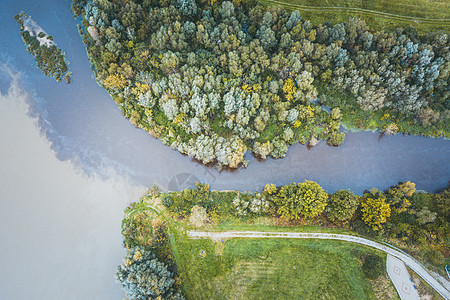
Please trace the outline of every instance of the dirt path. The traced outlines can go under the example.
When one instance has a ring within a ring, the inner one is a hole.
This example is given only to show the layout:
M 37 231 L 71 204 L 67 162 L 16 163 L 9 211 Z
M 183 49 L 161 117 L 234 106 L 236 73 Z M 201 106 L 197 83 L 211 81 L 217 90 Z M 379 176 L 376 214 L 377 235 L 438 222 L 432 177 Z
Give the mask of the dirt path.
M 313 11 L 327 11 L 338 12 L 345 11 L 347 12 L 364 14 L 374 16 L 382 17 L 390 19 L 394 19 L 404 21 L 408 21 L 438 24 L 445 25 L 450 25 L 450 19 L 441 19 L 418 17 L 408 16 L 366 9 L 361 8 L 349 7 L 337 7 L 313 6 L 294 4 L 283 1 L 271 0 L 264 0 L 272 4 L 281 5 L 300 10 Z
M 301 238 L 306 239 L 317 239 L 340 240 L 357 243 L 378 249 L 399 259 L 403 262 L 420 276 L 443 297 L 448 300 L 450 300 L 450 282 L 441 276 L 437 276 L 433 277 L 427 269 L 414 258 L 400 250 L 394 249 L 391 245 L 378 243 L 367 239 L 355 236 L 339 234 L 321 233 L 309 233 L 287 232 L 269 232 L 247 231 L 210 232 L 193 231 L 189 230 L 187 233 L 188 237 L 196 239 L 201 238 L 208 238 L 216 241 L 220 241 L 224 239 L 235 238 L 293 238 L 297 239 Z

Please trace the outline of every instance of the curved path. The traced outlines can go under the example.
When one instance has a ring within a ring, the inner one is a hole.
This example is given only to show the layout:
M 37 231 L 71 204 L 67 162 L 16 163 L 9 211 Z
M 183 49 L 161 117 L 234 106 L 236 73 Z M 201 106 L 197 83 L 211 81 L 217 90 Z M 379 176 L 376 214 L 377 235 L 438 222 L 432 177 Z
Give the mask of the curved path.
M 391 255 L 399 259 L 403 262 L 420 276 L 441 295 L 445 299 L 450 299 L 450 283 L 441 277 L 441 282 L 432 276 L 428 270 L 414 258 L 400 250 L 395 249 L 391 246 L 387 244 L 382 244 L 363 238 L 355 236 L 341 234 L 319 233 L 278 232 L 239 231 L 215 232 L 205 232 L 188 230 L 187 233 L 188 237 L 193 238 L 209 238 L 213 240 L 220 240 L 230 238 L 292 238 L 297 239 L 301 238 L 306 239 L 320 239 L 339 240 L 356 243 L 375 248 Z
M 431 18 L 415 17 L 395 14 L 372 10 L 360 8 L 349 7 L 345 7 L 329 6 L 331 7 L 323 6 L 313 6 L 303 5 L 288 3 L 283 1 L 271 0 L 264 0 L 264 1 L 272 4 L 285 6 L 291 8 L 308 11 L 324 11 L 339 12 L 343 11 L 363 14 L 370 15 L 392 19 L 400 20 L 405 21 L 413 21 L 418 22 L 438 24 L 445 25 L 450 25 L 450 19 L 439 19 Z

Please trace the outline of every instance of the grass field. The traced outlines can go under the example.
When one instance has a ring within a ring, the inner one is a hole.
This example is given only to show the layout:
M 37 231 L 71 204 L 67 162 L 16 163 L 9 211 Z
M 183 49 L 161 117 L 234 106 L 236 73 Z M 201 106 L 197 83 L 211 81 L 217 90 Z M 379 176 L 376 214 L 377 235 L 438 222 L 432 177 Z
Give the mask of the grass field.
M 346 21 L 352 17 L 364 19 L 372 29 L 379 29 L 392 30 L 398 27 L 412 26 L 422 33 L 441 30 L 450 30 L 450 1 L 446 0 L 398 0 L 394 1 L 382 0 L 324 0 L 257 0 L 264 5 L 280 5 L 289 9 L 296 9 L 300 11 L 304 19 L 309 19 L 314 24 L 320 24 L 328 21 L 334 24 L 335 23 Z
M 172 240 L 178 267 L 179 274 L 183 281 L 183 285 L 187 299 L 375 299 L 371 285 L 364 277 L 360 265 L 359 258 L 361 254 L 374 252 L 370 249 L 337 241 L 262 239 L 253 240 L 247 239 L 234 239 L 223 242 L 223 255 L 216 255 L 216 249 L 214 243 L 209 240 L 197 240 L 187 239 L 183 234 L 177 233 Z

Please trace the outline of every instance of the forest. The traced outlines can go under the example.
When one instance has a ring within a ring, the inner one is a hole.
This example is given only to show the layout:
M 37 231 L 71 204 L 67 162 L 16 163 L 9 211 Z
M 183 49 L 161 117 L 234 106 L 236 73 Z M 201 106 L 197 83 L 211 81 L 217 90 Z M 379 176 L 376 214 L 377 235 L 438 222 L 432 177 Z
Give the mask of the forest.
M 72 7 L 75 17 L 80 19 L 79 31 L 85 44 L 98 82 L 107 89 L 125 116 L 136 126 L 145 130 L 165 144 L 206 164 L 211 163 L 232 168 L 248 164 L 243 155 L 249 150 L 260 159 L 284 157 L 290 145 L 298 142 L 312 146 L 325 139 L 330 146 L 339 146 L 344 140 L 344 133 L 340 131 L 341 125 L 349 129 L 378 129 L 386 135 L 400 133 L 449 138 L 449 89 L 450 53 L 448 34 L 443 31 L 420 36 L 414 28 L 409 27 L 392 31 L 373 31 L 362 20 L 351 18 L 346 23 L 313 25 L 296 11 L 288 11 L 280 7 L 264 7 L 253 1 L 158 0 L 94 1 L 74 0 Z
M 46 76 L 55 78 L 59 82 L 64 79 L 69 84 L 73 72 L 68 71 L 67 63 L 64 52 L 60 48 L 59 49 L 54 41 L 53 36 L 47 35 L 23 10 L 20 14 L 13 16 L 20 25 L 20 33 L 28 51 L 35 59 L 38 67 Z

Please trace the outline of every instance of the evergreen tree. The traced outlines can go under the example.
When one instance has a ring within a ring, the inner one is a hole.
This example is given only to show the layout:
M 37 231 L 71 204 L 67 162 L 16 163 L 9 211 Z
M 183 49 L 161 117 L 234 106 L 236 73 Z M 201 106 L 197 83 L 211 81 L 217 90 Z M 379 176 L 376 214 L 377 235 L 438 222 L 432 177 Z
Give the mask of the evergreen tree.
M 174 290 L 174 282 L 173 275 L 161 261 L 160 263 L 149 250 L 145 250 L 142 248 L 136 247 L 129 250 L 124 259 L 124 262 L 118 268 L 116 275 L 117 282 L 120 282 L 128 297 L 133 300 L 162 299 L 184 299 L 179 293 Z

